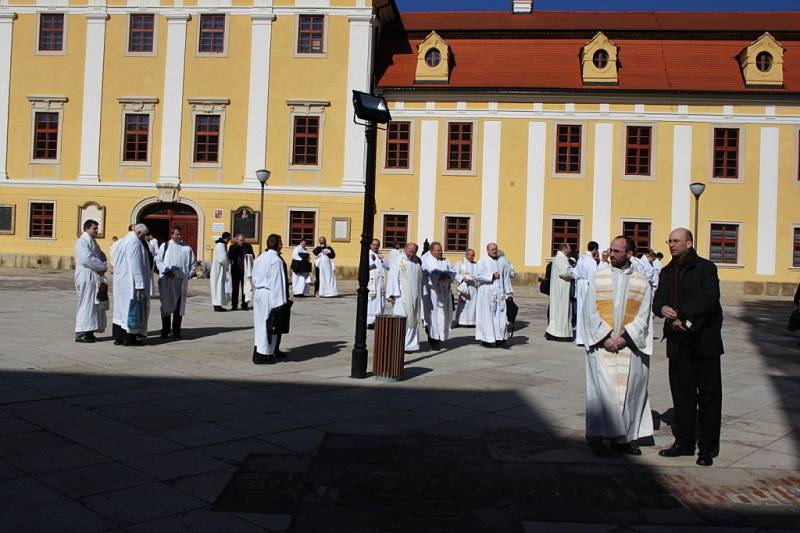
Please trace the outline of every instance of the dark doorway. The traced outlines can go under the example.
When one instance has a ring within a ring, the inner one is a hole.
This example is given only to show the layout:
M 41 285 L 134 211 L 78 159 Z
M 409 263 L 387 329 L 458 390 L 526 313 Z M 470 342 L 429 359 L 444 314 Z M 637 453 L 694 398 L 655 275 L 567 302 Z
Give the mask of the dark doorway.
M 191 246 L 196 256 L 197 253 L 198 216 L 196 212 L 191 206 L 175 202 L 158 202 L 145 207 L 139 214 L 139 221 L 147 225 L 151 233 L 161 243 L 168 239 L 171 227 L 180 226 L 183 240 Z

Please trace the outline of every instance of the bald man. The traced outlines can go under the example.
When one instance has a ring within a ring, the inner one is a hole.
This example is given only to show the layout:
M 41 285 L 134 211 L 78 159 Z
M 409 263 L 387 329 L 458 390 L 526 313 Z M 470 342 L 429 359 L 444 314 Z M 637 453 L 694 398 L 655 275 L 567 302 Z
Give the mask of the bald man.
M 389 271 L 386 290 L 386 298 L 393 306 L 393 311 L 395 315 L 406 317 L 405 352 L 414 352 L 419 350 L 418 325 L 421 310 L 422 276 L 421 262 L 417 256 L 418 246 L 414 243 L 407 243 L 404 249 L 404 254 L 398 257 L 392 264 Z

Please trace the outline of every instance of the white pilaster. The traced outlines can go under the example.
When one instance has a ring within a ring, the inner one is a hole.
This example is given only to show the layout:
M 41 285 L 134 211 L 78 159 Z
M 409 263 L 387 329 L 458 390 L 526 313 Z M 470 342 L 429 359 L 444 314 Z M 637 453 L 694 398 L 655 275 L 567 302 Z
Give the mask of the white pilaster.
M 674 127 L 673 152 L 673 168 L 671 214 L 671 230 L 680 227 L 689 228 L 690 222 L 690 198 L 691 194 L 689 188 L 691 181 L 692 149 L 692 126 L 686 125 L 678 125 Z
M 79 182 L 88 183 L 99 183 L 99 161 L 104 57 L 106 22 L 109 16 L 104 12 L 85 13 L 87 21 L 85 55 L 83 103 L 81 130 L 81 148 Z
M 273 14 L 258 14 L 252 16 L 250 71 L 246 151 L 246 158 L 244 183 L 257 183 L 255 171 L 266 167 L 266 153 L 270 64 L 270 56 L 272 24 L 275 18 Z
M 187 22 L 191 16 L 186 13 L 171 13 L 166 16 L 168 25 L 167 32 L 167 42 L 162 120 L 162 135 L 160 165 L 158 181 L 164 184 L 176 185 L 180 183 L 180 159 L 183 100 L 184 70 Z
M 547 126 L 546 122 L 529 122 L 528 133 L 528 146 L 526 202 L 525 261 L 525 266 L 540 266 L 542 262 L 542 252 L 544 213 L 544 193 L 546 161 L 545 151 Z
M 480 241 L 481 253 L 488 242 L 497 242 L 497 236 L 499 192 L 500 162 L 501 136 L 502 130 L 500 121 L 486 121 L 484 125 L 482 168 L 481 181 L 481 206 Z
M 595 149 L 593 191 L 592 224 L 592 240 L 596 241 L 601 247 L 606 247 L 611 238 L 612 163 L 614 145 L 613 125 L 608 123 L 597 123 L 595 127 Z
M 420 169 L 418 211 L 417 242 L 420 246 L 427 237 L 430 241 L 437 240 L 434 235 L 436 184 L 437 180 L 438 130 L 438 121 L 424 120 L 421 124 L 420 151 Z
M 370 76 L 373 52 L 373 17 L 370 13 L 365 15 L 349 17 L 350 28 L 348 56 L 348 73 L 347 104 L 345 122 L 345 150 L 344 173 L 342 187 L 347 188 L 363 189 L 365 178 L 365 152 L 364 127 L 353 122 L 354 109 L 352 102 L 352 90 L 370 92 Z
M 9 108 L 9 101 L 11 77 L 11 60 L 13 25 L 16 14 L 8 11 L 1 11 L 0 16 L 0 180 L 8 179 L 7 170 L 8 136 Z
M 778 179 L 779 157 L 779 129 L 774 127 L 765 127 L 761 129 L 760 142 L 760 156 L 757 241 L 758 245 L 757 264 L 757 275 L 775 275 L 777 243 Z

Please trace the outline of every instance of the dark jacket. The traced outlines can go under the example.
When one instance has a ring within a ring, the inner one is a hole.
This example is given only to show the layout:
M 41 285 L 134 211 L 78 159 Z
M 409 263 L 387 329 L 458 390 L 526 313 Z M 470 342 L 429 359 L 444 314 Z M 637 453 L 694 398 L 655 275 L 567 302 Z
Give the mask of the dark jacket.
M 335 253 L 332 247 L 331 247 L 326 244 L 326 245 L 322 246 L 318 246 L 313 249 L 313 252 L 315 256 L 319 256 L 325 248 L 326 249 L 327 249 L 331 252 L 327 255 L 330 259 L 334 259 L 335 257 Z
M 240 246 L 236 244 L 231 245 L 228 251 L 228 256 L 231 266 L 231 271 L 242 275 L 244 271 L 244 256 L 249 254 L 254 256 L 254 251 L 252 245 L 246 242 Z
M 656 316 L 663 317 L 661 310 L 664 305 L 673 307 L 684 324 L 688 321 L 692 324 L 687 332 L 679 332 L 672 328 L 670 321 L 664 321 L 664 337 L 668 340 L 667 353 L 669 357 L 678 350 L 687 349 L 692 351 L 696 357 L 707 358 L 716 357 L 724 353 L 721 331 L 723 317 L 720 302 L 719 280 L 716 265 L 706 259 L 699 257 L 692 249 L 686 258 L 683 268 L 679 269 L 678 294 L 673 295 L 673 274 L 678 268 L 675 258 L 660 272 L 658 288 L 654 297 L 653 310 Z

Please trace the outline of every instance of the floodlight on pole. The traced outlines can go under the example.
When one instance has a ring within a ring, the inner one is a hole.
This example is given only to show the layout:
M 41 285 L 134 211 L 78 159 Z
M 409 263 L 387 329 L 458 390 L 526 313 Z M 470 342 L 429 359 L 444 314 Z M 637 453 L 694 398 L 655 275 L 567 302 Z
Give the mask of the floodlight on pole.
M 695 199 L 694 241 L 693 244 L 695 251 L 697 251 L 698 245 L 698 232 L 699 210 L 699 201 L 700 197 L 703 193 L 706 187 L 705 183 L 698 182 L 694 182 L 689 185 L 690 191 L 694 195 Z
M 265 186 L 271 174 L 270 170 L 260 169 L 256 171 L 256 177 L 261 186 L 260 203 L 258 236 L 259 252 L 260 254 L 263 250 L 263 236 L 264 214 L 264 192 Z
M 362 379 L 367 377 L 368 352 L 366 344 L 369 270 L 369 246 L 373 237 L 375 205 L 376 152 L 377 124 L 385 124 L 392 120 L 385 100 L 381 97 L 353 90 L 354 117 L 365 121 L 366 159 L 365 185 L 360 257 L 358 279 L 355 339 L 351 362 L 351 377 Z

